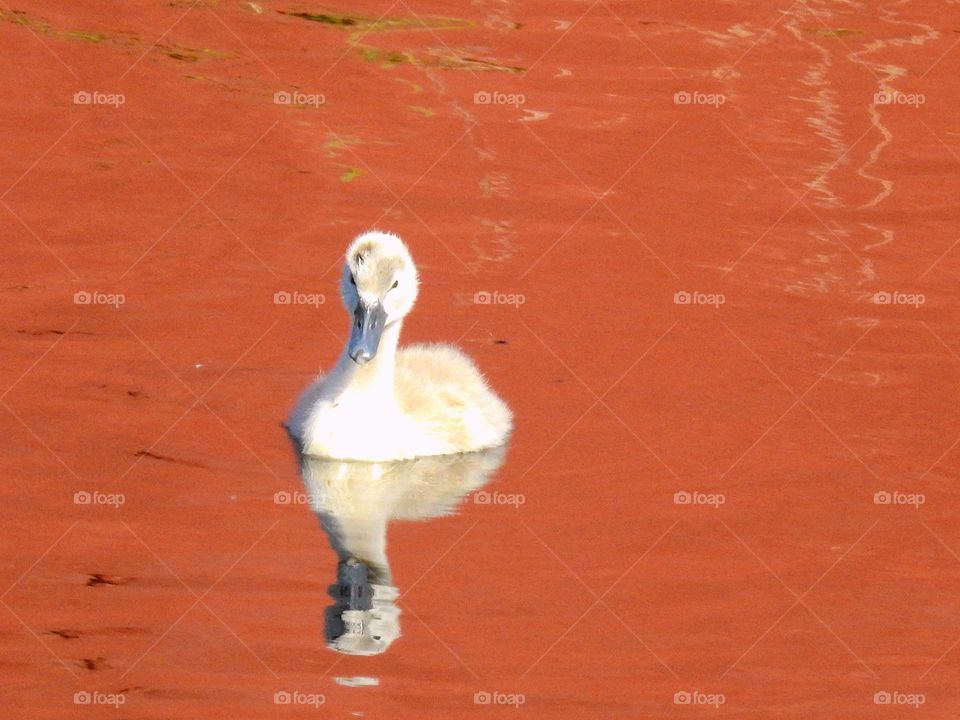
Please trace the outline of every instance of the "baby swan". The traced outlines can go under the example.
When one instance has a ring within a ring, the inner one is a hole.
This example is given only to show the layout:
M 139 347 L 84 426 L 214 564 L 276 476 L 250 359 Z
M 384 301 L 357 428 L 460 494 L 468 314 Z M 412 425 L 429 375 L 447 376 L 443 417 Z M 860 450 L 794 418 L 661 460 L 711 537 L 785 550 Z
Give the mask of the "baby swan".
M 348 248 L 340 282 L 341 297 L 352 319 L 349 341 L 332 372 L 317 379 L 301 396 L 287 425 L 306 455 L 366 461 L 390 461 L 474 451 L 504 444 L 512 428 L 512 412 L 490 388 L 471 359 L 452 345 L 420 344 L 397 348 L 403 319 L 412 310 L 418 293 L 418 274 L 406 245 L 394 234 L 372 231 L 359 235 Z

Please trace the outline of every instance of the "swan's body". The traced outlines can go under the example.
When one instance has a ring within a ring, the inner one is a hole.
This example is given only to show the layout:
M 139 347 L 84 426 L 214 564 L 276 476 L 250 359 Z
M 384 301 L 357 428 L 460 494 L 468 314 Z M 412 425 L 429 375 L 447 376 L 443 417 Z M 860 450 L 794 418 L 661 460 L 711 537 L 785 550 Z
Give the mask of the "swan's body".
M 417 294 L 417 273 L 405 245 L 396 236 L 371 231 L 358 237 L 348 250 L 341 286 L 342 299 L 355 318 L 348 345 L 330 373 L 321 377 L 301 396 L 287 426 L 299 441 L 304 454 L 341 459 L 383 461 L 475 451 L 504 444 L 512 427 L 512 413 L 488 385 L 472 360 L 454 346 L 437 344 L 415 345 L 397 349 L 403 319 L 412 308 Z

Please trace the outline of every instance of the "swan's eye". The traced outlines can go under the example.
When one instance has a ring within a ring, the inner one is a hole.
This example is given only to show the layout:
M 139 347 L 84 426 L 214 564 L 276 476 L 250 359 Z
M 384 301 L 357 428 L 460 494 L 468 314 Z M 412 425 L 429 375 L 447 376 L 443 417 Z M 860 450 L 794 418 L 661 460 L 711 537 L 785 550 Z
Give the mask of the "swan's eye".
M 395 281 L 391 287 L 391 289 L 394 289 L 398 287 L 398 281 Z
M 354 278 L 351 274 L 350 280 L 351 284 L 355 286 L 356 286 L 356 283 Z

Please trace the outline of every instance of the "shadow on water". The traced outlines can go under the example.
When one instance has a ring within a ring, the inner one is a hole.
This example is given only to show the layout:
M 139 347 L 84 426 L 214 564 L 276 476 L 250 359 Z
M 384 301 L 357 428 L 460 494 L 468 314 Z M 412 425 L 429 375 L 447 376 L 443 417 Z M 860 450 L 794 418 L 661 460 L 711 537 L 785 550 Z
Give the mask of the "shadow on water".
M 457 455 L 425 457 L 407 461 L 369 463 L 305 456 L 298 453 L 302 477 L 312 506 L 338 558 L 336 582 L 328 590 L 334 602 L 325 612 L 325 636 L 329 648 L 348 654 L 372 655 L 384 652 L 400 635 L 400 609 L 396 603 L 400 593 L 393 583 L 387 552 L 387 524 L 394 520 L 423 520 L 452 515 L 468 493 L 483 487 L 504 462 L 506 447 L 500 447 L 478 452 Z

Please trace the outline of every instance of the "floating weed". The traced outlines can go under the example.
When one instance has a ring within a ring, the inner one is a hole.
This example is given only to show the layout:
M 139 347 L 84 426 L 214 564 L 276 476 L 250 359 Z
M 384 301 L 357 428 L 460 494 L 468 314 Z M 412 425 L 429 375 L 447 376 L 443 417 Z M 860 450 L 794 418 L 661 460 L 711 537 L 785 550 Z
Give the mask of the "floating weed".
M 822 37 L 826 37 L 840 39 L 846 36 L 857 35 L 862 35 L 865 31 L 858 29 L 840 27 L 836 28 L 822 27 L 809 27 L 804 29 L 807 32 Z
M 161 53 L 166 56 L 177 61 L 193 63 L 199 60 L 197 56 L 187 54 L 175 51 L 171 49 L 161 49 Z
M 416 55 L 410 52 L 384 51 L 368 46 L 360 46 L 360 57 L 369 62 L 379 62 L 383 68 L 390 69 L 399 64 L 407 64 L 420 67 L 427 67 L 452 70 L 461 70 L 485 72 L 498 72 L 521 73 L 525 70 L 521 67 L 510 66 L 494 62 L 453 55 L 446 52 L 420 55 Z
M 460 29 L 472 26 L 473 22 L 463 19 L 437 16 L 404 18 L 383 18 L 373 19 L 361 16 L 328 12 L 313 13 L 309 12 L 299 12 L 277 11 L 281 14 L 343 29 L 354 29 L 358 31 L 355 37 L 351 37 L 352 41 L 358 39 L 360 35 L 372 32 Z
M 456 70 L 522 73 L 524 68 L 446 53 L 440 56 L 418 55 L 408 51 L 384 50 L 359 42 L 363 37 L 371 33 L 411 31 L 438 31 L 464 29 L 474 26 L 471 20 L 443 16 L 370 18 L 357 15 L 331 12 L 303 12 L 277 11 L 283 15 L 298 18 L 340 29 L 351 30 L 347 44 L 357 48 L 361 58 L 367 62 L 378 63 L 385 69 L 390 69 L 400 64 Z
M 105 34 L 97 32 L 73 31 L 61 33 L 66 38 L 95 43 L 100 43 L 109 39 Z
M 103 33 L 90 30 L 58 30 L 45 20 L 31 16 L 21 10 L 0 10 L 0 19 L 15 25 L 22 25 L 41 35 L 51 35 L 68 40 L 79 40 L 83 42 L 99 43 L 111 38 Z
M 280 11 L 281 14 L 339 27 L 353 27 L 364 20 L 357 17 L 324 13 L 290 12 Z
M 33 17 L 22 11 L 0 9 L 0 20 L 23 26 L 37 34 L 49 36 L 63 40 L 99 44 L 107 43 L 124 47 L 133 47 L 144 43 L 132 33 L 109 33 L 92 30 L 60 30 L 47 21 L 40 18 Z M 175 60 L 183 62 L 195 62 L 204 56 L 220 58 L 227 57 L 228 53 L 211 49 L 197 50 L 180 46 L 164 46 L 158 45 L 157 49 L 163 54 Z
M 15 24 L 19 24 L 39 32 L 46 34 L 53 34 L 53 29 L 49 24 L 42 20 L 30 17 L 24 11 L 10 10 L 4 10 L 0 9 L 0 19 Z
M 221 58 L 228 57 L 228 53 L 210 49 L 196 49 L 178 45 L 169 46 L 163 45 L 158 45 L 157 50 L 162 54 L 176 61 L 188 63 L 194 63 L 206 58 Z
M 411 110 L 420 114 L 426 117 L 431 117 L 435 116 L 435 112 L 428 108 L 420 106 L 408 106 Z
M 80 30 L 60 30 L 45 20 L 30 16 L 26 12 L 17 10 L 0 10 L 0 20 L 25 27 L 37 34 L 50 36 L 65 40 L 87 42 L 97 44 L 107 42 L 127 46 L 134 45 L 138 42 L 137 38 L 130 34 L 119 33 L 111 35 L 98 31 Z
M 403 78 L 394 78 L 395 81 L 403 83 L 409 86 L 410 89 L 413 94 L 419 94 L 423 92 L 423 86 L 419 84 Z
M 348 137 L 339 136 L 329 139 L 324 143 L 323 148 L 327 157 L 332 158 L 338 158 L 341 150 L 346 150 L 352 146 L 359 145 L 362 143 L 361 138 L 346 136 Z
M 466 57 L 468 58 L 461 58 L 462 62 L 477 70 L 485 70 L 506 72 L 515 73 L 523 73 L 525 69 L 519 66 L 510 66 L 490 61 Z
M 355 179 L 361 176 L 363 172 L 360 168 L 354 167 L 348 167 L 347 171 L 340 176 L 340 181 L 346 183 L 352 182 Z

